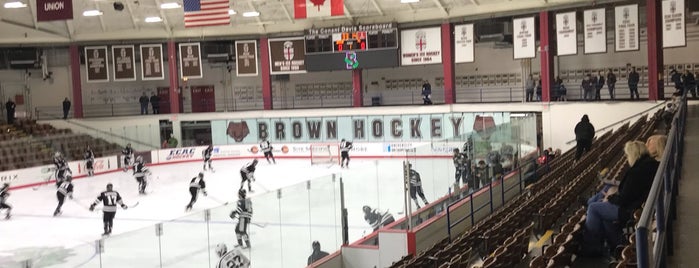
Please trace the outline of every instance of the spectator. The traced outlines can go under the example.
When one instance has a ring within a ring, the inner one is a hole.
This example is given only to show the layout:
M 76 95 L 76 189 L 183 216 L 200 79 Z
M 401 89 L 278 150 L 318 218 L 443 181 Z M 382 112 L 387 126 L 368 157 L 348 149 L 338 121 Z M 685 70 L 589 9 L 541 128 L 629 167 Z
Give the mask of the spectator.
M 421 92 L 423 99 L 423 104 L 427 104 L 431 105 L 432 104 L 431 97 L 431 86 L 429 82 L 430 81 L 425 80 L 422 86 L 422 92 Z
M 679 107 L 680 103 L 681 93 L 679 92 L 674 92 L 670 102 L 667 103 L 662 115 L 662 117 L 664 121 L 666 133 L 669 133 L 672 124 L 672 120 L 675 114 Z
M 616 80 L 617 82 L 616 76 L 613 72 L 612 69 L 608 69 L 607 78 L 607 84 L 610 97 L 611 100 L 614 100 L 615 98 L 614 92 L 615 88 Z
M 602 71 L 600 71 L 599 70 L 598 75 L 595 79 L 595 100 L 601 100 L 601 89 L 604 87 L 605 83 L 605 78 Z
M 654 158 L 656 161 L 660 162 L 663 156 L 667 141 L 667 136 L 665 135 L 653 135 L 648 138 L 645 144 L 648 150 L 650 156 Z
M 151 93 L 150 101 L 152 108 L 153 114 L 159 114 L 159 106 L 160 98 L 155 93 Z
M 588 73 L 583 80 L 581 84 L 581 88 L 583 89 L 583 100 L 588 101 L 592 100 L 592 93 L 593 83 L 591 75 Z
M 576 161 L 586 152 L 590 150 L 591 146 L 595 133 L 595 127 L 590 123 L 587 113 L 581 119 L 581 120 L 575 127 L 574 131 L 576 138 L 577 145 L 576 151 L 576 155 L 575 157 Z
M 567 90 L 562 80 L 558 75 L 554 81 L 554 89 L 558 92 L 558 96 L 557 100 L 560 101 L 565 101 L 567 100 L 566 96 L 567 94 Z
M 628 76 L 628 84 L 630 92 L 631 98 L 632 101 L 634 99 L 634 95 L 637 100 L 640 99 L 638 91 L 638 84 L 640 80 L 639 74 L 636 72 L 636 68 L 632 66 L 632 69 Z
M 625 143 L 624 150 L 630 168 L 627 170 L 616 191 L 610 189 L 602 201 L 589 204 L 586 218 L 583 251 L 583 255 L 600 255 L 603 247 L 603 240 L 607 241 L 609 248 L 613 249 L 623 242 L 621 227 L 630 219 L 634 210 L 638 209 L 647 197 L 653 182 L 659 163 L 651 157 L 644 143 L 637 140 Z M 623 223 L 621 225 L 615 224 L 615 222 Z
M 167 141 L 168 148 L 176 148 L 178 145 L 178 140 L 173 136 L 175 135 L 171 134 L 170 135 Z
M 687 90 L 689 95 L 690 92 L 692 96 L 692 98 L 696 98 L 697 94 L 696 89 L 696 83 L 695 76 L 688 70 L 686 70 L 684 75 L 682 77 L 682 83 L 686 92 Z
M 670 76 L 676 90 L 676 91 L 683 92 L 682 79 L 682 75 L 673 67 L 671 67 Z
M 139 101 L 141 109 L 141 114 L 148 114 L 148 108 L 149 98 L 147 97 L 145 92 L 144 91 L 142 95 L 139 99 Z
M 70 100 L 66 97 L 63 102 L 62 104 L 63 108 L 63 118 L 64 120 L 67 119 L 71 107 L 71 103 Z
M 661 72 L 659 73 L 658 74 L 658 83 L 657 81 L 658 88 L 658 92 L 659 98 L 664 99 L 665 91 L 664 92 L 664 87 L 665 83 L 664 82 L 663 73 Z
M 312 248 L 313 250 L 312 254 L 308 257 L 307 265 L 310 265 L 315 262 L 329 255 L 326 251 L 321 251 L 320 243 L 318 241 L 314 241 L 312 244 Z
M 525 100 L 526 102 L 530 102 L 534 100 L 533 99 L 535 84 L 532 74 L 529 74 L 527 79 L 525 82 L 525 91 L 526 95 Z
M 536 93 L 537 97 L 537 101 L 541 101 L 542 99 L 542 84 L 541 79 L 537 79 Z
M 12 100 L 11 98 L 8 98 L 8 100 L 5 105 L 6 110 L 7 114 L 7 123 L 9 124 L 13 124 L 15 119 L 15 113 L 16 105 Z

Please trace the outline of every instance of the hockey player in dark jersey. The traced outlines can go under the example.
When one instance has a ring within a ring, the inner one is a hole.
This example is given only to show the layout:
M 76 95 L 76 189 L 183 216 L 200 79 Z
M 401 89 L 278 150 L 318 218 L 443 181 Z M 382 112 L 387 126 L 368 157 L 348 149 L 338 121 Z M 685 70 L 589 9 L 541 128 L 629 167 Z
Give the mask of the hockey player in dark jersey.
M 58 175 L 58 171 L 60 167 L 62 162 L 64 161 L 63 158 L 62 154 L 59 152 L 55 152 L 53 159 L 54 169 L 54 176 L 56 179 Z
M 250 199 L 246 197 L 246 191 L 243 189 L 239 189 L 239 199 L 237 203 L 237 208 L 231 212 L 230 217 L 234 219 L 238 218 L 238 222 L 235 229 L 238 245 L 240 247 L 245 248 L 249 248 L 250 244 L 248 232 L 248 227 L 250 223 L 253 212 L 252 204 Z M 245 244 L 242 244 L 244 240 Z
M 202 156 L 204 161 L 203 166 L 203 170 L 206 171 L 207 169 L 207 163 L 208 165 L 208 169 L 213 172 L 215 172 L 214 171 L 211 164 L 212 164 L 212 159 L 213 147 L 214 146 L 210 145 L 202 152 Z
M 389 212 L 381 213 L 376 210 L 378 209 L 372 209 L 368 206 L 363 206 L 364 218 L 366 222 L 370 224 L 374 231 L 375 231 L 382 227 L 394 222 L 394 218 Z
M 255 181 L 254 173 L 256 169 L 256 165 L 258 164 L 258 160 L 254 159 L 252 162 L 248 163 L 244 166 L 242 167 L 240 171 L 241 179 L 241 184 L 239 189 L 243 189 L 243 186 L 246 181 L 248 182 L 248 191 L 252 193 L 253 192 L 254 192 L 251 188 L 251 182 Z
M 198 195 L 200 190 L 204 196 L 208 196 L 205 188 L 206 186 L 204 179 L 204 173 L 200 172 L 197 177 L 195 177 L 190 181 L 189 190 L 191 197 L 189 204 L 186 207 L 186 211 L 188 211 L 192 209 L 193 204 L 197 201 L 197 200 Z
M 4 183 L 0 189 L 0 210 L 4 209 L 7 210 L 6 214 L 5 219 L 10 219 L 11 215 L 12 206 L 7 203 L 7 200 L 10 194 L 9 191 L 10 187 L 10 183 Z
M 121 197 L 119 193 L 113 190 L 113 185 L 109 182 L 106 187 L 106 191 L 102 192 L 91 205 L 89 208 L 90 211 L 94 211 L 96 205 L 101 202 L 103 205 L 102 212 L 103 210 L 103 216 L 104 234 L 105 236 L 111 234 L 113 226 L 113 221 L 117 210 L 116 206 L 120 205 L 122 209 L 127 210 L 128 206 L 124 204 Z
M 268 162 L 268 163 L 272 163 L 276 164 L 276 161 L 273 155 L 273 148 L 268 140 L 264 139 L 263 139 L 260 144 L 260 148 L 263 152 L 265 157 Z M 270 157 L 272 158 L 272 162 L 270 162 Z
M 139 194 L 143 194 L 147 193 L 145 192 L 147 184 L 146 175 L 150 174 L 150 172 L 146 166 L 143 160 L 142 156 L 138 156 L 135 163 L 133 167 L 133 174 L 139 185 Z
M 71 199 L 74 197 L 72 196 L 73 190 L 72 178 L 71 176 L 67 176 L 65 180 L 59 184 L 56 195 L 57 196 L 58 204 L 53 214 L 53 216 L 57 216 L 61 214 L 62 213 L 61 208 L 65 200 L 66 196 Z
M 85 163 L 86 169 L 88 173 L 87 176 L 94 176 L 94 166 L 95 156 L 93 151 L 89 145 L 88 145 L 85 151 L 84 156 Z
M 341 158 L 341 167 L 347 167 L 348 169 L 349 160 L 350 162 L 349 152 L 353 147 L 352 142 L 342 139 L 340 144 Z
M 64 181 L 65 180 L 67 176 L 72 175 L 72 172 L 64 158 L 61 156 L 58 161 L 54 163 L 57 164 L 56 177 L 56 187 L 59 187 L 60 183 Z
M 455 168 L 455 185 L 459 186 L 459 182 L 461 179 L 461 183 L 469 185 L 469 188 L 473 186 L 473 184 L 471 181 L 472 176 L 471 175 L 471 162 L 466 152 L 461 153 L 458 148 L 454 148 L 453 153 L 453 161 Z
M 410 197 L 415 203 L 418 209 L 421 207 L 417 199 L 418 194 L 423 201 L 425 205 L 429 204 L 425 197 L 423 190 L 421 181 L 420 174 L 412 168 L 412 164 L 409 164 L 410 171 L 409 174 L 409 185 Z
M 228 250 L 225 244 L 221 243 L 216 246 L 216 252 L 220 259 L 217 266 L 214 268 L 250 268 L 250 261 L 240 250 L 236 249 L 229 251 Z
M 125 171 L 126 173 L 131 164 L 131 160 L 133 156 L 133 152 L 134 153 L 130 143 L 128 143 L 126 147 L 122 150 L 123 166 L 124 173 Z

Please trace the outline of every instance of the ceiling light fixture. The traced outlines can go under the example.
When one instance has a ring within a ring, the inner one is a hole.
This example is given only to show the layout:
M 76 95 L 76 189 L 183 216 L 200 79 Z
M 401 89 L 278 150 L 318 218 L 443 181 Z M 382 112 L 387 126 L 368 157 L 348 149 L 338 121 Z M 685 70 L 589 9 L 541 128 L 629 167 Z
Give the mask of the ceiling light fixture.
M 400 0 L 401 3 L 416 3 L 420 1 L 421 0 Z
M 261 14 L 259 12 L 255 11 L 252 11 L 248 12 L 244 12 L 243 15 L 245 17 L 257 17 Z
M 89 17 L 90 16 L 99 16 L 103 14 L 100 10 L 87 10 L 83 12 L 83 16 Z
M 175 2 L 172 2 L 168 3 L 164 3 L 160 5 L 160 8 L 163 9 L 171 9 L 180 8 L 181 6 L 179 3 Z
M 229 9 L 228 12 L 229 15 L 234 15 L 238 13 L 234 10 L 232 9 Z
M 15 2 L 8 2 L 4 4 L 4 8 L 22 8 L 27 7 L 27 4 L 17 1 L 13 1 Z
M 147 17 L 145 18 L 145 22 L 149 23 L 160 22 L 162 21 L 162 18 L 155 16 L 151 17 Z

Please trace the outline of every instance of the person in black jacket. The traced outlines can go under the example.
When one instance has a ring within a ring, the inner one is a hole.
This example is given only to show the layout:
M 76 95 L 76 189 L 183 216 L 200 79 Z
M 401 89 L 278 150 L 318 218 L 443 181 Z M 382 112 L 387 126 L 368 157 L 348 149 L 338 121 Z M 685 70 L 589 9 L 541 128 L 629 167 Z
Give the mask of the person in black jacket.
M 673 83 L 676 90 L 676 91 L 683 92 L 682 79 L 682 75 L 673 67 L 672 67 L 670 72 L 671 80 Z
M 594 86 L 595 88 L 595 100 L 601 100 L 601 90 L 605 84 L 605 78 L 602 71 L 599 71 L 595 81 L 596 82 Z
M 635 99 L 634 98 L 634 94 L 636 99 L 640 99 L 638 91 L 638 84 L 640 80 L 640 76 L 639 75 L 636 71 L 636 67 L 633 67 L 631 72 L 629 73 L 628 77 L 628 81 L 629 91 L 630 89 L 631 100 Z
M 581 157 L 583 153 L 589 151 L 595 134 L 595 130 L 594 126 L 590 123 L 588 115 L 585 114 L 581 119 L 581 121 L 576 125 L 574 130 L 576 138 L 577 145 L 576 152 L 576 161 Z
M 71 107 L 71 103 L 70 100 L 66 97 L 63 102 L 62 104 L 63 108 L 63 118 L 64 120 L 67 119 Z
M 641 207 L 642 203 L 646 200 L 653 182 L 654 177 L 659 165 L 657 161 L 651 157 L 644 143 L 639 141 L 626 142 L 624 149 L 625 154 L 630 167 L 624 175 L 616 191 L 608 190 L 606 196 L 602 201 L 589 204 L 587 211 L 585 226 L 585 243 L 584 248 L 588 252 L 598 252 L 602 247 L 603 237 L 607 242 L 610 249 L 613 249 L 623 241 L 620 228 L 631 218 L 633 211 Z
M 8 98 L 8 100 L 5 104 L 7 118 L 7 122 L 8 124 L 12 124 L 14 123 L 15 115 L 16 104 L 13 102 L 11 98 Z
M 307 264 L 308 265 L 310 265 L 315 262 L 329 255 L 330 254 L 326 252 L 321 250 L 320 244 L 317 240 L 312 243 L 312 247 L 313 251 L 312 254 L 308 257 Z
M 581 87 L 583 90 L 583 100 L 588 101 L 592 100 L 593 96 L 592 95 L 592 91 L 594 83 L 594 82 L 590 74 L 587 74 L 581 83 Z
M 423 98 L 423 104 L 428 105 L 429 105 L 433 104 L 431 98 L 431 86 L 429 82 L 430 81 L 425 80 L 422 86 L 422 89 L 421 94 Z
M 615 98 L 614 92 L 615 88 L 616 80 L 617 82 L 616 76 L 613 72 L 612 69 L 608 69 L 607 78 L 607 84 L 610 97 L 610 99 L 614 100 Z
M 689 95 L 691 92 L 692 98 L 696 98 L 697 94 L 696 89 L 696 83 L 695 76 L 688 70 L 686 70 L 684 75 L 682 75 L 682 83 L 685 89 L 686 92 L 687 90 Z
M 154 114 L 159 114 L 160 97 L 154 93 L 151 93 L 150 102 L 152 107 L 153 113 Z
M 141 114 L 148 114 L 148 108 L 149 98 L 147 97 L 145 92 L 144 91 L 142 95 L 139 99 L 139 101 L 141 109 Z

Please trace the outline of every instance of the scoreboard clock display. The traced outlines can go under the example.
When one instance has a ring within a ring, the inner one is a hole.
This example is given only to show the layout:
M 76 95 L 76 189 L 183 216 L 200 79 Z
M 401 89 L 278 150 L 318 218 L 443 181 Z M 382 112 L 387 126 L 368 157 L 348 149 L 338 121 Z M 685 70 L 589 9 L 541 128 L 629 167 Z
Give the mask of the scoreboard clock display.
M 305 38 L 305 43 L 306 54 L 323 53 L 343 53 L 347 51 L 360 51 L 391 48 L 397 48 L 397 29 L 393 23 L 388 23 L 384 24 L 363 25 L 353 26 L 344 26 L 329 28 L 311 29 L 307 30 Z

